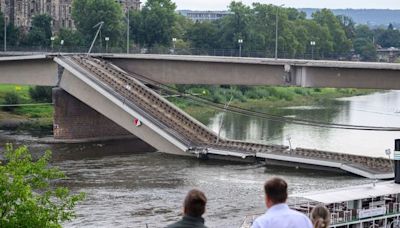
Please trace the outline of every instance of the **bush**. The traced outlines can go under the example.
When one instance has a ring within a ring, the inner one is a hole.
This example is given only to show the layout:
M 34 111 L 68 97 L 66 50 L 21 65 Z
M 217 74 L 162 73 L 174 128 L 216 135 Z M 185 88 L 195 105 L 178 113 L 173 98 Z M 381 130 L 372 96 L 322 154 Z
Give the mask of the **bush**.
M 42 86 L 36 86 L 30 88 L 29 91 L 30 96 L 33 101 L 40 102 L 51 103 L 52 101 L 52 87 Z
M 6 145 L 6 152 L 5 157 L 8 162 L 4 165 L 0 163 L 0 227 L 8 228 L 15 227 L 61 227 L 61 222 L 71 220 L 75 215 L 73 209 L 77 203 L 84 198 L 83 193 L 76 195 L 71 195 L 68 189 L 64 187 L 55 187 L 50 185 L 50 181 L 65 178 L 65 174 L 56 168 L 49 168 L 48 165 L 51 155 L 51 151 L 47 151 L 44 155 L 36 161 L 33 161 L 32 156 L 25 145 L 14 150 L 11 144 Z
M 19 104 L 21 100 L 21 99 L 17 93 L 15 92 L 7 92 L 4 97 L 4 104 L 7 105 L 12 105 Z M 7 111 L 11 111 L 15 109 L 15 107 L 10 106 L 8 107 L 3 107 L 3 110 Z

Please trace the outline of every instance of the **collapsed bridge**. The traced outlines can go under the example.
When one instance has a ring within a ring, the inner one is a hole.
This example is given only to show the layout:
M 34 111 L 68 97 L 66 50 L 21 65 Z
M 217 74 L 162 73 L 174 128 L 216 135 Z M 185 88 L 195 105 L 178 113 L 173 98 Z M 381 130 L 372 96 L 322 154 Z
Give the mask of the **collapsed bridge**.
M 59 64 L 59 79 L 58 86 L 130 133 L 162 152 L 173 154 L 192 156 L 203 158 L 212 158 L 238 160 L 250 162 L 263 161 L 271 165 L 279 165 L 296 166 L 334 170 L 340 170 L 369 178 L 385 179 L 394 177 L 390 159 L 368 157 L 298 148 L 293 150 L 281 145 L 269 145 L 232 140 L 221 138 L 201 123 L 184 112 L 140 81 L 134 74 L 130 74 L 109 62 L 99 59 L 81 55 L 55 57 L 54 61 Z M 55 134 L 59 131 L 55 125 Z

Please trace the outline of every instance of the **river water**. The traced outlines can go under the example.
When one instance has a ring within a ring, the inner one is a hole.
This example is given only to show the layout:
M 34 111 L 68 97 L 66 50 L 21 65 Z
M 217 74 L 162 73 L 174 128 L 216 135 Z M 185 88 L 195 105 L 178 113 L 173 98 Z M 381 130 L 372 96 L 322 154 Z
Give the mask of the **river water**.
M 289 192 L 294 193 L 368 183 L 373 181 L 353 176 L 317 171 L 309 171 L 281 168 L 267 168 L 260 165 L 248 164 L 233 164 L 217 161 L 201 161 L 191 158 L 179 157 L 153 152 L 146 152 L 139 148 L 122 142 L 92 143 L 69 145 L 40 144 L 31 136 L 11 136 L 6 132 L 1 132 L 0 143 L 11 142 L 18 144 L 28 144 L 32 151 L 53 150 L 53 164 L 61 167 L 70 177 L 62 182 L 76 192 L 85 192 L 88 198 L 77 207 L 77 218 L 63 225 L 68 227 L 162 227 L 175 221 L 181 216 L 182 201 L 187 191 L 193 188 L 198 188 L 204 191 L 208 198 L 207 211 L 205 215 L 206 225 L 210 227 L 239 227 L 245 215 L 262 213 L 264 210 L 262 186 L 265 180 L 273 176 L 285 177 L 289 184 Z M 224 118 L 221 134 L 230 138 L 282 144 L 288 144 L 287 138 L 290 134 L 292 146 L 313 148 L 374 156 L 384 156 L 384 149 L 392 148 L 393 140 L 400 135 L 395 133 L 367 132 L 324 129 L 280 123 L 228 114 L 219 113 L 204 123 L 218 132 L 221 118 Z M 400 126 L 400 120 L 397 107 L 400 100 L 400 92 L 390 92 L 350 98 L 329 102 L 320 107 L 296 107 L 273 111 L 288 116 L 338 123 L 365 125 Z

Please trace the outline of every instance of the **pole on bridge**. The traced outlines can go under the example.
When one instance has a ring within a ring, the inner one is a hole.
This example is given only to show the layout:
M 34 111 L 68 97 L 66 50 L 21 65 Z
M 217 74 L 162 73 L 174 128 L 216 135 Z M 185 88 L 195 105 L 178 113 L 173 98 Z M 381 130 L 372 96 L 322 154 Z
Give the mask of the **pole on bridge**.
M 395 142 L 394 160 L 395 166 L 395 183 L 400 184 L 400 139 L 396 139 Z

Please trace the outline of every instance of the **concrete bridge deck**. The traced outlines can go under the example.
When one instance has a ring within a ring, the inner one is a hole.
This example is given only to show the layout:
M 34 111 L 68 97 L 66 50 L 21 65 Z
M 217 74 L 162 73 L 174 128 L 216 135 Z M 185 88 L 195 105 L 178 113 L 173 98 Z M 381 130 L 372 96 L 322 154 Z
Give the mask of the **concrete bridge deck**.
M 384 179 L 393 177 L 391 161 L 387 159 L 367 157 L 297 148 L 291 151 L 287 146 L 273 145 L 268 145 L 238 141 L 221 138 L 202 124 L 182 111 L 134 77 L 109 62 L 85 56 L 67 56 L 54 58 L 56 62 L 66 70 L 60 79 L 60 87 L 79 99 L 133 134 L 162 152 L 205 158 L 215 158 L 232 159 L 251 162 L 259 160 L 282 165 L 301 166 L 324 168 L 339 170 L 370 178 Z M 144 124 L 137 127 L 133 122 L 136 118 Z
M 233 85 L 267 85 L 313 87 L 348 88 L 395 89 L 400 89 L 400 64 L 392 63 L 347 62 L 343 61 L 303 60 L 251 58 L 195 56 L 154 55 L 140 54 L 96 54 L 96 56 L 107 60 L 129 73 L 135 73 L 164 84 L 195 84 L 218 85 L 228 84 Z M 44 53 L 40 55 L 0 57 L 0 83 L 8 83 L 42 85 L 56 85 L 58 81 L 57 74 L 57 65 L 52 59 L 60 55 L 55 53 Z

